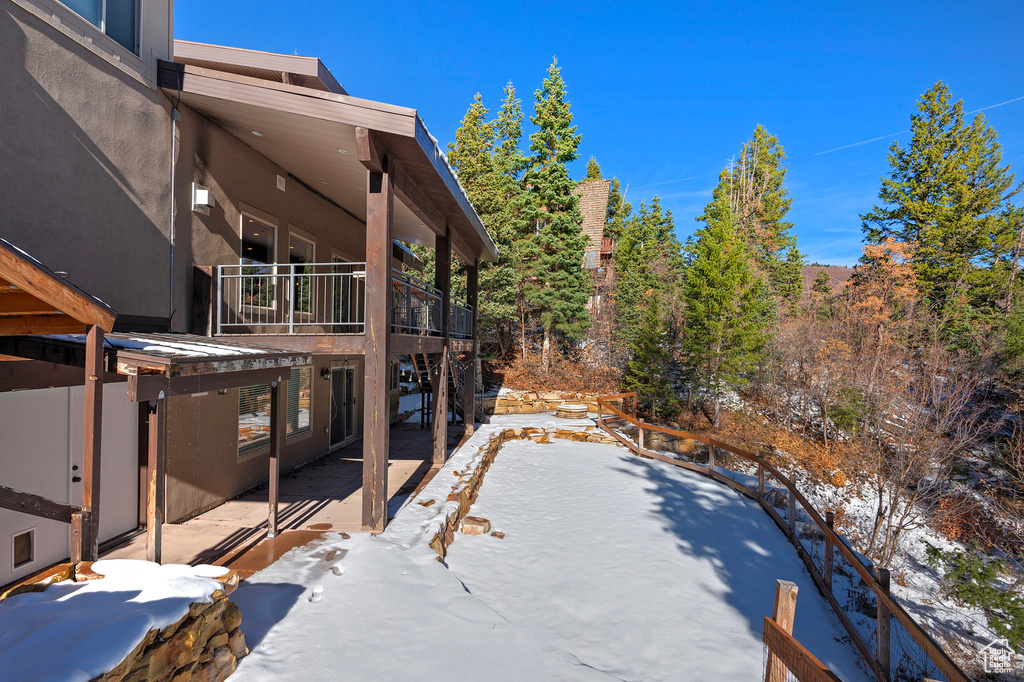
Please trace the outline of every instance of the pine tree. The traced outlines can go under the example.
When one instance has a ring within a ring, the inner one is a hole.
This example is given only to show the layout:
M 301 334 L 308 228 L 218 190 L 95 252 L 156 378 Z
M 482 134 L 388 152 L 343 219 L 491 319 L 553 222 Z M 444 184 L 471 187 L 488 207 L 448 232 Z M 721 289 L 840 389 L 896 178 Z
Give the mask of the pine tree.
M 952 325 L 954 320 L 993 310 L 998 299 L 1008 300 L 1007 278 L 1017 236 L 1012 221 L 1007 220 L 1009 200 L 1021 190 L 1007 164 L 1001 166 L 1001 150 L 996 133 L 979 112 L 970 124 L 965 122 L 962 101 L 952 102 L 948 87 L 940 81 L 923 94 L 911 119 L 912 141 L 904 148 L 894 141 L 889 151 L 890 176 L 883 178 L 879 196 L 881 204 L 862 217 L 867 242 L 880 245 L 888 238 L 915 245 L 913 263 L 922 293 L 942 320 Z
M 494 238 L 499 251 L 499 262 L 481 264 L 479 287 L 483 294 L 479 298 L 480 311 L 478 336 L 485 339 L 492 334 L 499 347 L 499 354 L 503 354 L 511 342 L 511 328 L 519 313 L 518 301 L 521 295 L 521 264 L 518 248 L 523 228 L 518 216 L 522 203 L 519 179 L 524 163 L 519 147 L 522 113 L 513 87 L 510 82 L 506 87 L 506 96 L 497 120 L 486 121 L 487 111 L 480 95 L 476 95 L 457 132 L 455 142 L 448 145 L 448 158 L 482 221 Z M 453 269 L 453 297 L 463 285 L 464 274 L 457 267 Z M 427 276 L 433 271 L 431 252 Z
M 623 380 L 624 390 L 636 392 L 638 401 L 642 407 L 657 416 L 668 416 L 676 405 L 667 376 L 668 358 L 657 298 L 654 294 L 648 296 L 640 329 L 632 346 L 633 357 L 628 361 Z
M 591 156 L 587 164 L 585 181 L 599 180 L 603 179 L 600 167 L 595 157 Z
M 773 274 L 773 282 L 775 295 L 780 299 L 780 307 L 786 310 L 788 314 L 792 315 L 796 312 L 803 293 L 803 283 L 804 279 L 802 271 L 804 264 L 804 259 L 794 244 L 787 251 L 786 259 L 777 265 Z
M 535 308 L 544 331 L 542 358 L 544 372 L 550 369 L 553 336 L 557 334 L 576 340 L 590 324 L 589 314 L 586 308 L 592 288 L 591 279 L 582 266 L 587 239 L 582 233 L 582 216 L 578 207 L 578 197 L 572 193 L 576 184 L 570 177 L 566 164 L 576 159 L 580 138 L 572 124 L 572 116 L 557 58 L 550 66 L 542 87 L 535 92 L 535 115 L 530 119 L 539 130 L 530 135 L 531 164 L 524 177 L 524 184 L 531 200 L 525 216 L 536 231 L 523 250 L 526 280 L 525 299 Z
M 734 224 L 727 196 L 719 196 L 705 212 L 708 217 L 706 224 L 692 243 L 692 263 L 687 273 L 684 291 L 688 320 L 683 336 L 683 348 L 698 390 L 703 394 L 703 401 L 711 410 L 707 417 L 716 429 L 720 426 L 722 400 L 726 392 L 746 385 L 748 373 L 754 369 L 762 357 L 767 338 L 767 304 L 761 280 L 754 275 L 744 237 Z
M 662 323 L 667 322 L 670 330 L 677 328 L 680 305 L 677 290 L 683 268 L 681 247 L 674 233 L 674 222 L 670 212 L 664 211 L 657 196 L 649 203 L 642 203 L 638 212 L 626 222 L 614 254 L 616 274 L 615 305 L 615 331 L 617 340 L 628 348 L 634 345 L 642 327 L 642 320 L 649 296 L 656 296 L 663 314 Z
M 770 134 L 762 125 L 757 124 L 750 140 L 744 144 L 738 157 L 721 172 L 718 185 L 713 192 L 713 200 L 696 220 L 702 222 L 722 219 L 721 212 L 728 208 L 737 232 L 744 240 L 759 274 L 769 278 L 782 259 L 782 251 L 796 244 L 789 231 L 794 225 L 785 219 L 792 202 L 785 184 L 787 169 L 785 152 L 776 136 Z
M 632 214 L 632 205 L 625 201 L 625 192 L 620 189 L 620 181 L 613 177 L 610 184 L 606 222 L 603 236 L 618 241 L 626 222 Z

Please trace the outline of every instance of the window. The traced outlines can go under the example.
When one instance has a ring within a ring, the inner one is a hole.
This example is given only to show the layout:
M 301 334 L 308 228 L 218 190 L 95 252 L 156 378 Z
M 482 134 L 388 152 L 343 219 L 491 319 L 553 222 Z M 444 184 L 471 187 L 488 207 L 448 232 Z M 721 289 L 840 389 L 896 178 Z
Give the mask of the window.
M 292 303 L 294 312 L 311 313 L 313 309 L 313 288 L 315 284 L 313 276 L 314 248 L 314 243 L 292 232 L 289 236 L 289 263 L 295 276 Z
M 275 226 L 243 213 L 241 231 L 241 278 L 239 282 L 241 301 L 242 305 L 256 306 L 271 308 L 275 307 L 275 269 L 274 265 L 276 234 Z
M 62 4 L 98 28 L 115 41 L 133 53 L 139 54 L 138 36 L 139 32 L 139 0 L 62 0 Z
M 268 444 L 270 436 L 270 409 L 271 387 L 269 383 L 240 388 L 239 392 L 238 445 L 239 454 L 245 454 Z M 311 395 L 311 367 L 292 368 L 287 387 L 286 438 L 309 431 L 311 427 L 310 417 Z
M 16 534 L 12 536 L 13 554 L 13 568 L 16 569 L 33 561 L 34 559 L 34 529 L 29 529 Z

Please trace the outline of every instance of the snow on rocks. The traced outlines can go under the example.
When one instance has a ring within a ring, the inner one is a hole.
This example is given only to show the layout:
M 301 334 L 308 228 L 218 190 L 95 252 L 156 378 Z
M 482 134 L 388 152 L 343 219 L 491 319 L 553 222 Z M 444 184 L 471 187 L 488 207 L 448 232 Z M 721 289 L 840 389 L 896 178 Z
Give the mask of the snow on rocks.
M 237 659 L 248 653 L 239 627 L 241 616 L 238 608 L 227 599 L 227 593 L 237 582 L 237 577 L 226 568 L 212 566 L 158 565 L 148 561 L 109 560 L 92 563 L 90 579 L 81 582 L 63 581 L 48 586 L 44 591 L 19 594 L 0 601 L 0 668 L 5 679 L 62 680 L 168 679 L 186 670 L 207 680 L 221 680 L 234 670 Z

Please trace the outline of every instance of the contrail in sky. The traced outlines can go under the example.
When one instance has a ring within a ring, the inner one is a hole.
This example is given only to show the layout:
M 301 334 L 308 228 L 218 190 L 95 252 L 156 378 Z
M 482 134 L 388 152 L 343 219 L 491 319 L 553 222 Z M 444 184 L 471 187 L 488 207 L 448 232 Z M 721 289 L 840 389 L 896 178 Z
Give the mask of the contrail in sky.
M 862 141 L 815 153 L 814 156 L 822 155 L 846 149 L 857 146 L 895 137 L 895 136 L 909 132 L 909 130 L 904 130 Z M 999 107 L 1019 101 L 1024 100 L 1024 96 L 1022 96 L 999 103 L 966 112 L 964 114 L 972 114 Z
M 635 191 L 672 184 L 685 181 L 697 179 L 696 176 L 691 176 L 668 181 L 656 183 L 638 187 L 633 188 Z

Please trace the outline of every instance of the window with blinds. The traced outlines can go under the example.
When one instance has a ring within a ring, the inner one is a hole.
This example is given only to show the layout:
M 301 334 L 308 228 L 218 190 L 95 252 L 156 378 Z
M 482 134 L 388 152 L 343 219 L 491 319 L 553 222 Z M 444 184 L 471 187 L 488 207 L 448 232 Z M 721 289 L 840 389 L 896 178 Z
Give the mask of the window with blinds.
M 239 392 L 238 427 L 238 454 L 245 454 L 268 444 L 270 436 L 270 407 L 271 387 L 269 383 L 240 388 Z M 311 402 L 311 368 L 292 368 L 287 387 L 287 396 L 286 437 L 310 431 L 311 426 L 310 414 Z

